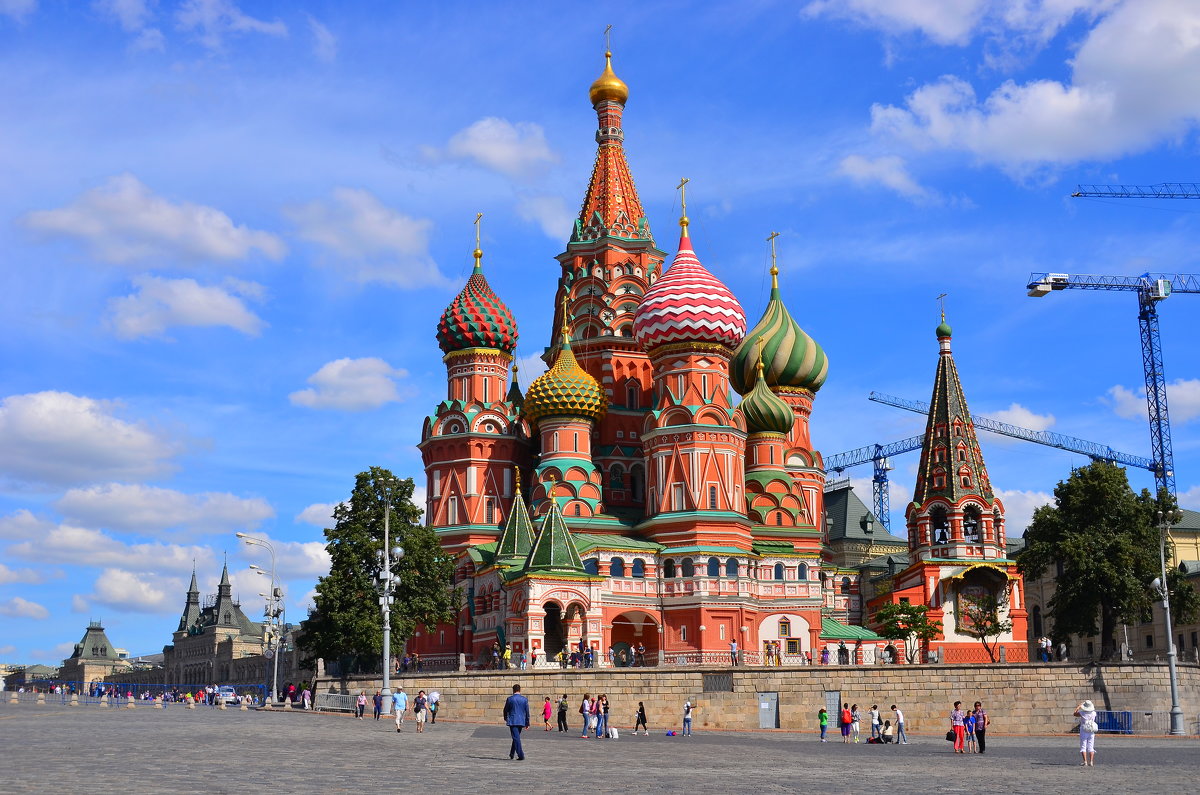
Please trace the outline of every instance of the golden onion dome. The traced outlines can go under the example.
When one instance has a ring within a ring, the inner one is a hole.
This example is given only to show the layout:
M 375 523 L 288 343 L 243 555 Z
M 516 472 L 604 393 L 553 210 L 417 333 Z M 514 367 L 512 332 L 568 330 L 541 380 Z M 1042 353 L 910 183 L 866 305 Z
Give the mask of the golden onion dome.
M 579 365 L 574 355 L 564 328 L 563 341 L 556 360 L 551 368 L 533 381 L 525 395 L 523 413 L 528 420 L 535 423 L 546 417 L 579 417 L 595 421 L 606 413 L 607 401 L 604 392 L 594 378 Z
M 605 54 L 606 62 L 605 67 L 600 77 L 593 82 L 589 90 L 589 96 L 593 106 L 605 100 L 615 101 L 624 105 L 627 100 L 629 92 L 626 84 L 616 76 L 612 68 L 611 62 L 612 52 L 607 50 Z

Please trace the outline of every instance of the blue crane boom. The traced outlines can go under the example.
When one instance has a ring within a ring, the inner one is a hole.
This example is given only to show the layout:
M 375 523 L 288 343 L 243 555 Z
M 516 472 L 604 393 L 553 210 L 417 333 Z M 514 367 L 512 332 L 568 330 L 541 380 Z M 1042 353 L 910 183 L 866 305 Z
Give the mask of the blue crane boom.
M 1078 185 L 1076 191 L 1070 195 L 1075 198 L 1150 198 L 1181 199 L 1200 199 L 1200 183 L 1158 183 L 1156 184 L 1139 186 L 1135 185 Z
M 1137 276 L 1049 273 L 1032 273 L 1026 286 L 1030 297 L 1042 297 L 1058 290 L 1074 289 L 1136 292 L 1139 308 L 1138 314 L 1151 439 L 1151 456 L 1157 492 L 1165 490 L 1174 497 L 1176 491 L 1173 452 L 1157 307 L 1157 303 L 1175 293 L 1200 293 L 1200 275 L 1184 274 L 1147 273 Z M 1115 189 L 1135 190 L 1129 186 L 1110 186 Z M 1114 195 L 1136 195 L 1131 193 Z

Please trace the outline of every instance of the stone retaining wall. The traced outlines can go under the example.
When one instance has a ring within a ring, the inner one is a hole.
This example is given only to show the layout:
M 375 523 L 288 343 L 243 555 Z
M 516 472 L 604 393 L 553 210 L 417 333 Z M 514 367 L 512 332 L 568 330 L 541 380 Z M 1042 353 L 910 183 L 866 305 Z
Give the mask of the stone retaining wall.
M 1075 724 L 1071 712 L 1082 699 L 1092 699 L 1099 709 L 1169 711 L 1170 704 L 1168 669 L 1166 664 L 1059 664 L 943 665 L 856 667 L 637 669 L 570 671 L 555 670 L 455 673 L 397 677 L 391 682 L 414 696 L 418 689 L 441 691 L 443 701 L 441 715 L 449 719 L 480 722 L 499 721 L 504 700 L 519 682 L 540 722 L 540 708 L 546 695 L 555 700 L 565 692 L 571 704 L 569 719 L 572 727 L 579 728 L 578 703 L 584 692 L 608 694 L 611 720 L 620 728 L 631 727 L 638 700 L 645 703 L 651 726 L 657 730 L 680 727 L 684 700 L 694 703 L 694 728 L 743 730 L 759 728 L 758 692 L 778 692 L 780 729 L 814 730 L 817 711 L 825 705 L 826 691 L 840 691 L 842 701 L 857 703 L 864 714 L 874 702 L 886 711 L 895 702 L 904 712 L 908 731 L 943 732 L 953 700 L 982 701 L 992 720 L 991 730 L 1000 733 L 1049 733 L 1070 731 Z M 1200 666 L 1180 665 L 1180 699 L 1188 732 L 1194 735 L 1200 715 Z M 375 692 L 382 684 L 378 678 L 318 681 L 317 692 Z M 705 674 L 728 674 L 732 677 L 733 692 L 703 692 Z M 836 717 L 831 717 L 831 730 L 836 732 Z

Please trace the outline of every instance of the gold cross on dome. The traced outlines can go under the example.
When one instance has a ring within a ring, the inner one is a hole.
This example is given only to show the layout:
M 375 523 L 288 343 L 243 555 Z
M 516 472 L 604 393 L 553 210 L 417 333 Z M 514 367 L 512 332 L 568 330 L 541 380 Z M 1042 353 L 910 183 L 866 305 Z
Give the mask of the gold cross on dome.
M 676 189 L 681 191 L 681 208 L 682 214 L 686 216 L 686 184 L 691 180 L 688 178 L 682 178 Z
M 945 320 L 944 301 L 948 294 L 946 293 L 942 293 L 937 297 L 940 307 L 941 319 L 944 323 Z
M 780 236 L 780 233 L 773 231 L 766 240 L 770 243 L 771 257 L 771 265 L 770 272 L 772 276 L 773 287 L 778 287 L 777 279 L 778 271 L 775 239 Z
M 611 47 L 610 32 L 613 26 L 610 24 L 605 27 L 604 35 L 606 43 L 606 51 L 611 51 Z

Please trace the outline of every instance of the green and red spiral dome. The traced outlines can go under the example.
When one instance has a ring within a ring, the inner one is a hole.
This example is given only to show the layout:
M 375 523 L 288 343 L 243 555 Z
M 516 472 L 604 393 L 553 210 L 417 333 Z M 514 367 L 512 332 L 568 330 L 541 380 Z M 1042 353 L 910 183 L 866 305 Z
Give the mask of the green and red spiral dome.
M 515 350 L 518 339 L 517 325 L 511 312 L 490 287 L 483 273 L 480 262 L 481 252 L 477 252 L 474 270 L 463 289 L 442 313 L 436 335 L 440 349 L 446 354 L 471 348 L 485 348 L 496 349 L 511 355 Z

